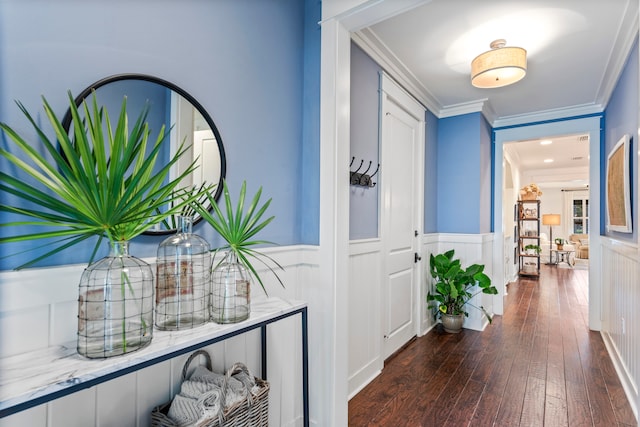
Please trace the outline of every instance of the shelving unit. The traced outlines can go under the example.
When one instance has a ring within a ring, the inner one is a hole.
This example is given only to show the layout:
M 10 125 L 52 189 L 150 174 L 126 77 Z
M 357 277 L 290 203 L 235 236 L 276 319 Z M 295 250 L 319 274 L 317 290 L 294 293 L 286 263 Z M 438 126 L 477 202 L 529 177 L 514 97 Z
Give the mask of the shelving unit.
M 535 245 L 540 246 L 540 200 L 519 200 L 516 205 L 517 219 L 517 224 L 519 271 L 518 272 L 520 276 L 540 277 L 540 256 L 538 252 L 529 255 L 524 248 L 528 245 Z

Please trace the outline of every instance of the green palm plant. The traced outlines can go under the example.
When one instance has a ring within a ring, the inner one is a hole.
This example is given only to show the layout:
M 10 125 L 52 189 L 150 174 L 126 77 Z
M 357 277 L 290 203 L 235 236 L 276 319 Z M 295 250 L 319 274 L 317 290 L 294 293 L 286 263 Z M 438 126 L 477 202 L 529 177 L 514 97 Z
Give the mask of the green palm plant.
M 178 187 L 182 178 L 194 170 L 194 162 L 175 179 L 169 179 L 169 171 L 185 151 L 184 143 L 166 164 L 157 166 L 163 142 L 168 134 L 163 125 L 154 143 L 150 138 L 151 131 L 146 121 L 149 110 L 148 104 L 141 112 L 130 131 L 124 97 L 115 129 L 113 129 L 107 110 L 99 106 L 94 92 L 90 106 L 86 101 L 80 111 L 69 91 L 69 103 L 73 124 L 72 138 L 43 96 L 44 111 L 57 139 L 57 144 L 49 138 L 21 103 L 17 104 L 35 130 L 49 158 L 32 147 L 31 143 L 6 124 L 0 122 L 0 128 L 32 162 L 27 162 L 5 149 L 0 149 L 0 154 L 37 182 L 38 188 L 0 171 L 0 190 L 16 196 L 34 207 L 0 205 L 1 210 L 28 217 L 28 220 L 8 222 L 0 225 L 5 227 L 24 226 L 46 226 L 47 230 L 26 234 L 0 237 L 0 243 L 6 243 L 37 239 L 56 239 L 51 250 L 17 268 L 24 268 L 93 236 L 100 236 L 91 255 L 91 264 L 103 238 L 113 242 L 128 241 L 164 220 L 168 216 L 176 214 L 200 195 L 191 193 L 186 195 Z
M 268 241 L 253 239 L 257 234 L 273 221 L 274 216 L 261 220 L 270 204 L 272 199 L 267 200 L 262 206 L 258 206 L 262 192 L 262 187 L 259 188 L 245 212 L 246 182 L 242 184 L 235 212 L 226 180 L 223 181 L 224 212 L 217 204 L 212 193 L 207 191 L 207 199 L 212 207 L 213 214 L 201 203 L 196 203 L 195 207 L 204 220 L 209 223 L 220 236 L 226 241 L 226 245 L 214 251 L 227 250 L 235 254 L 240 264 L 246 268 L 259 283 L 266 295 L 267 292 L 263 282 L 251 260 L 257 260 L 269 269 L 277 279 L 281 286 L 285 286 L 275 270 L 284 270 L 282 266 L 272 258 L 254 249 L 255 245 L 274 244 Z

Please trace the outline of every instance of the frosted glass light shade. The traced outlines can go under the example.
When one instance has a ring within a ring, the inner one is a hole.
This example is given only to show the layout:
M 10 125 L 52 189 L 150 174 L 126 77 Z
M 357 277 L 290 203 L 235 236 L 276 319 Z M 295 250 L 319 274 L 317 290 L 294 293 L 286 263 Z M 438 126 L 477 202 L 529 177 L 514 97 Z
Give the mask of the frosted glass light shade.
M 520 80 L 526 75 L 527 65 L 526 50 L 519 47 L 498 47 L 479 55 L 472 61 L 471 68 L 471 81 L 473 86 L 480 88 L 496 88 L 512 84 Z

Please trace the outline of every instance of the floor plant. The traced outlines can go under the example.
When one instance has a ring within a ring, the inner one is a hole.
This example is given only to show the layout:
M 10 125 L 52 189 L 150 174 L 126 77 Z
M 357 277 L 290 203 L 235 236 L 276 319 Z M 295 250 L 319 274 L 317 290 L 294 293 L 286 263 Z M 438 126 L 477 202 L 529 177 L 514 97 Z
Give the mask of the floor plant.
M 429 308 L 436 309 L 434 317 L 459 316 L 459 322 L 461 328 L 463 318 L 468 316 L 466 309 L 467 304 L 481 310 L 488 320 L 492 322 L 492 317 L 483 306 L 473 306 L 470 302 L 473 297 L 481 293 L 488 294 L 497 294 L 498 290 L 491 283 L 491 279 L 484 272 L 484 266 L 479 264 L 473 264 L 463 269 L 460 259 L 454 258 L 454 249 L 436 255 L 430 254 L 430 275 L 435 281 L 434 289 L 428 293 L 427 298 Z

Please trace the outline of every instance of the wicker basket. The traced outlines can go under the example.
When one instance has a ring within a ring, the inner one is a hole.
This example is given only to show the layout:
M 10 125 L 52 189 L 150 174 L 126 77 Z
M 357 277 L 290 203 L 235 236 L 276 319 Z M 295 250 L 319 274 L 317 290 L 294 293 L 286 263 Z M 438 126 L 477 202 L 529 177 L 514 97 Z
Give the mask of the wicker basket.
M 268 402 L 269 384 L 260 378 L 254 377 L 257 390 L 254 394 L 249 390 L 247 398 L 226 408 L 217 416 L 199 420 L 192 426 L 199 427 L 268 427 Z M 170 401 L 153 409 L 151 416 L 151 427 L 179 427 L 167 414 L 172 402 Z M 198 350 L 189 356 L 182 370 L 182 382 L 186 379 L 189 366 L 198 355 L 203 355 L 206 360 L 206 368 L 211 370 L 211 359 L 208 353 L 202 350 Z M 226 373 L 227 380 L 237 373 L 244 372 L 249 374 L 247 367 L 241 363 L 235 363 Z M 225 391 L 223 387 L 221 402 L 225 401 Z
M 522 192 L 521 195 L 521 200 L 537 200 L 538 195 L 534 192 Z

